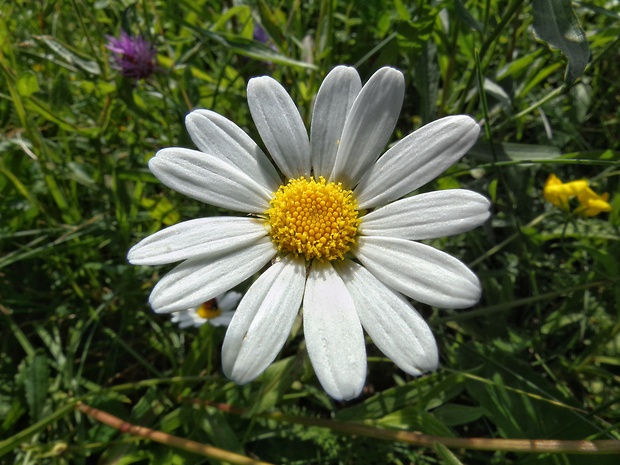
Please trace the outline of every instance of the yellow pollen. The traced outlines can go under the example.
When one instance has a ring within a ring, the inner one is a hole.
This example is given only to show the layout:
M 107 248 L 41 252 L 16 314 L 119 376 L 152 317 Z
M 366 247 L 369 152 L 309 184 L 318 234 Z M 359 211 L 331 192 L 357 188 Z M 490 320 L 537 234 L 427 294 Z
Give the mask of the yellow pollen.
M 196 312 L 201 318 L 206 319 L 211 319 L 220 316 L 222 312 L 218 307 L 217 309 L 217 304 L 216 299 L 212 299 L 206 302 L 205 302 L 199 306 Z
M 352 191 L 342 188 L 341 183 L 327 182 L 321 177 L 317 180 L 304 178 L 292 179 L 275 193 L 270 203 L 271 207 L 266 211 L 272 239 L 281 251 L 293 253 L 297 256 L 302 255 L 307 260 L 317 259 L 321 261 L 328 260 L 343 259 L 345 254 L 354 243 L 360 221 Z

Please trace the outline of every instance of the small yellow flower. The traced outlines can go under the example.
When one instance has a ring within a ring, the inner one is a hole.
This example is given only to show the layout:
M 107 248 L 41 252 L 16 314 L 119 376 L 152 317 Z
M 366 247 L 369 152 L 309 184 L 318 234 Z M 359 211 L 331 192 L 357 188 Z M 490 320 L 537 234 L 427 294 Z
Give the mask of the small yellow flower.
M 578 208 L 574 211 L 588 217 L 593 217 L 602 212 L 611 212 L 611 206 L 608 202 L 609 194 L 605 193 L 600 196 L 588 187 L 579 192 L 578 199 L 582 206 Z
M 570 211 L 569 203 L 569 199 L 579 195 L 579 193 L 588 188 L 588 182 L 584 180 L 573 181 L 565 183 L 562 182 L 555 174 L 551 173 L 546 182 L 543 189 L 543 195 L 546 200 L 556 206 L 566 211 Z

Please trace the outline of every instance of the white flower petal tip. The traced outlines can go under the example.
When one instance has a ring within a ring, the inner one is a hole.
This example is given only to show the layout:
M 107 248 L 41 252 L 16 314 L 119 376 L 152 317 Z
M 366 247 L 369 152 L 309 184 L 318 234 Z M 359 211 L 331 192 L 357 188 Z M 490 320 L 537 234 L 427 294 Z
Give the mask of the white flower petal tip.
M 219 255 L 249 246 L 268 234 L 262 221 L 254 218 L 232 217 L 208 217 L 186 221 L 166 228 L 144 239 L 129 250 L 127 258 L 129 262 L 135 265 L 158 265 L 172 263 L 190 258 L 214 255 Z
M 364 338 L 362 329 L 353 300 L 343 281 L 330 263 L 322 263 L 314 261 L 309 272 L 303 304 L 303 323 L 308 353 L 319 382 L 330 396 L 338 400 L 348 400 L 359 396 L 364 386 L 367 365 Z
M 211 326 L 218 327 L 225 327 L 229 326 L 230 322 L 231 322 L 234 315 L 234 312 L 230 311 L 229 312 L 225 312 L 220 315 L 220 316 L 209 319 L 208 322 Z
M 316 96 L 311 125 L 310 138 L 314 177 L 322 176 L 327 180 L 333 169 L 345 122 L 353 104 L 362 87 L 359 75 L 354 68 L 345 66 L 337 66 L 326 76 Z
M 235 166 L 245 173 L 252 173 L 253 178 L 270 191 L 277 190 L 281 182 L 280 178 L 272 164 L 257 144 L 238 126 L 226 118 L 210 110 L 199 109 L 188 114 L 185 120 L 188 133 L 200 151 L 214 156 Z
M 482 290 L 477 276 L 464 264 L 457 259 L 432 247 L 416 242 L 395 238 L 367 236 L 361 236 L 352 250 L 354 254 L 367 269 L 381 281 L 396 290 L 420 302 L 443 308 L 465 308 L 473 306 L 479 301 Z
M 215 256 L 191 258 L 178 265 L 163 277 L 152 290 L 149 301 L 154 311 L 158 313 L 167 313 L 197 306 L 215 297 L 237 285 L 257 272 L 274 257 L 277 252 L 269 237 L 264 237 L 247 247 L 230 252 Z
M 350 260 L 345 260 L 337 263 L 335 267 L 342 278 L 352 297 L 362 325 L 377 347 L 400 368 L 407 373 L 416 376 L 437 369 L 439 362 L 438 349 L 431 329 L 418 312 L 400 295 L 383 284 L 366 269 L 362 266 Z
M 355 190 L 356 197 L 360 209 L 372 208 L 386 204 L 400 198 L 424 185 L 435 178 L 457 161 L 475 144 L 480 132 L 480 127 L 474 119 L 466 115 L 457 115 L 443 118 L 430 123 L 417 130 L 400 141 L 387 151 L 374 165 L 369 168 Z
M 205 320 L 200 321 L 200 319 L 196 313 L 196 309 L 193 308 L 188 310 L 183 310 L 176 312 L 172 312 L 171 322 L 178 324 L 180 329 L 184 329 L 190 327 L 194 327 L 198 328 L 204 324 Z
M 216 297 L 219 309 L 225 314 L 229 313 L 237 307 L 243 295 L 242 293 L 235 291 L 229 291 L 220 296 Z
M 287 92 L 278 82 L 267 76 L 249 79 L 247 90 L 248 105 L 253 119 L 261 137 L 271 156 L 288 179 L 309 176 L 311 170 L 310 147 L 307 131 L 300 114 L 296 106 Z
M 210 155 L 198 151 L 181 148 L 170 148 L 160 150 L 155 156 L 149 160 L 148 166 L 152 173 L 165 185 L 176 191 L 201 202 L 237 211 L 256 213 L 263 213 L 268 207 L 271 196 L 271 192 L 267 188 L 250 178 L 249 174 L 243 172 L 234 165 Z
M 440 191 L 425 193 L 402 199 L 376 209 L 364 216 L 358 232 L 363 235 L 395 237 L 411 240 L 420 240 L 438 238 L 462 233 L 470 230 L 484 223 L 490 216 L 491 203 L 487 198 L 473 191 L 462 189 L 449 189 Z
M 272 363 L 286 341 L 302 301 L 305 279 L 305 261 L 287 256 L 263 273 L 250 288 L 241 301 L 229 325 L 222 348 L 222 367 L 225 375 L 238 384 L 245 384 L 255 379 Z
M 403 102 L 405 89 L 405 82 L 403 74 L 394 68 L 385 67 L 375 72 L 364 86 L 354 102 L 345 123 L 333 170 L 329 180 L 339 181 L 348 188 L 354 187 L 363 175 L 382 153 L 396 125 Z

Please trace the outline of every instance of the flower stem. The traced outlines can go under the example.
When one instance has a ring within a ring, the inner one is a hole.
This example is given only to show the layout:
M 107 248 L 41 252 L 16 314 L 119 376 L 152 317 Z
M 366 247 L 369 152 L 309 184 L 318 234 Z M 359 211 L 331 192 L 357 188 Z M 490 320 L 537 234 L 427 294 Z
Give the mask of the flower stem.
M 341 421 L 290 415 L 279 412 L 263 413 L 258 416 L 277 421 L 325 428 L 352 435 L 358 435 L 391 441 L 398 441 L 418 446 L 427 446 L 431 447 L 440 444 L 448 448 L 529 453 L 560 453 L 583 454 L 620 454 L 620 440 L 598 440 L 592 441 L 582 440 L 516 439 L 480 438 L 466 438 L 435 436 L 412 431 L 392 430 L 383 429 L 368 425 Z M 233 407 L 227 404 L 222 404 L 196 399 L 189 399 L 192 403 L 213 406 L 220 410 L 238 415 L 244 415 L 246 410 Z
M 272 465 L 267 462 L 258 461 L 245 456 L 193 441 L 141 426 L 132 424 L 101 410 L 92 407 L 79 401 L 75 407 L 86 415 L 121 432 L 136 436 L 190 452 L 225 462 L 242 465 Z

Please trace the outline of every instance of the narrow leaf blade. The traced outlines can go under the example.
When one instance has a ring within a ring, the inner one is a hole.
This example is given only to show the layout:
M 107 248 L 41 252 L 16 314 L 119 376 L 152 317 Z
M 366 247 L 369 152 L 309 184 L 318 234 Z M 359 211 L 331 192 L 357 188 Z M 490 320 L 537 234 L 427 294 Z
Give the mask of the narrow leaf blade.
M 569 83 L 573 82 L 583 73 L 590 58 L 590 49 L 583 30 L 572 7 L 571 0 L 533 0 L 534 28 L 537 36 L 548 44 L 561 50 L 568 60 L 565 80 Z

